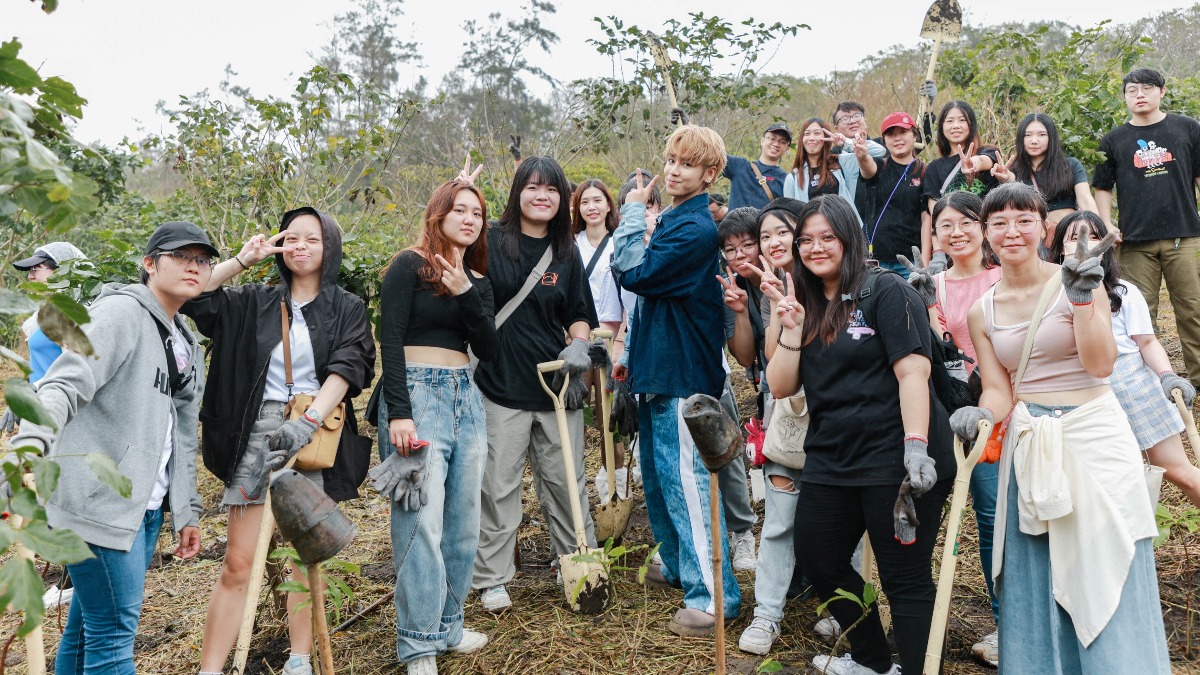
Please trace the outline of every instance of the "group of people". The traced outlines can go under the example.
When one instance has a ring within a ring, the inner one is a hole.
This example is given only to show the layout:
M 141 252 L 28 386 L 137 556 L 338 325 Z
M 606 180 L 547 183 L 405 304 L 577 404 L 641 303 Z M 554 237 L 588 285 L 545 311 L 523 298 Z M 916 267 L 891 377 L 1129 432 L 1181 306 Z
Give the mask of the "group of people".
M 1064 155 L 1054 120 L 1035 112 L 1021 122 L 1012 159 L 980 140 L 972 106 L 952 100 L 937 117 L 937 160 L 919 159 L 916 120 L 902 110 L 884 117 L 879 140 L 869 140 L 863 106 L 844 101 L 827 122 L 808 118 L 796 139 L 785 123 L 766 128 L 757 161 L 730 156 L 720 135 L 677 112 L 658 175 L 637 168 L 615 195 L 595 178 L 573 186 L 552 157 L 520 159 L 503 213 L 492 222 L 470 166 L 431 195 L 418 239 L 384 269 L 378 319 L 382 375 L 365 415 L 378 429 L 379 462 L 368 473 L 370 441 L 358 433 L 352 399 L 372 385 L 376 346 L 362 301 L 338 285 L 342 234 L 331 215 L 309 206 L 287 212 L 274 236 L 256 235 L 224 262 L 204 231 L 193 223 L 166 222 L 146 244 L 141 284 L 105 287 L 84 327 L 97 358 L 62 351 L 35 384 L 57 431 L 24 424 L 12 444 L 35 446 L 59 461 L 63 475 L 46 505 L 50 524 L 80 533 L 96 557 L 68 567 L 77 587 L 55 673 L 130 673 L 145 573 L 167 511 L 184 559 L 200 551 L 196 455 L 225 485 L 229 540 L 206 620 L 199 672 L 220 673 L 237 636 L 268 477 L 297 453 L 340 405 L 346 411 L 335 465 L 303 473 L 336 499 L 354 498 L 366 477 L 389 502 L 396 583 L 397 656 L 413 674 L 436 674 L 438 655 L 482 649 L 489 638 L 464 626 L 464 604 L 473 589 L 488 612 L 510 611 L 524 470 L 529 466 L 555 558 L 577 550 L 569 502 L 587 497 L 583 460 L 583 408 L 593 386 L 630 393 L 636 409 L 614 413 L 636 450 L 651 528 L 660 552 L 646 583 L 683 591 L 669 630 L 690 637 L 715 631 L 715 574 L 721 574 L 725 617 L 739 617 L 743 602 L 734 569 L 755 570 L 753 618 L 738 642 L 747 653 L 767 654 L 778 637 L 788 597 L 862 592 L 861 541 L 871 543 L 891 612 L 900 663 L 896 665 L 878 614 L 836 601 L 815 629 L 828 637 L 853 624 L 846 656 L 815 656 L 813 664 L 839 675 L 922 671 L 933 612 L 932 553 L 955 474 L 954 435 L 973 443 L 982 419 L 992 423 L 1003 450 L 970 476 L 983 567 L 999 632 L 981 638 L 975 653 L 1009 672 L 1170 672 L 1150 540 L 1156 533 L 1141 451 L 1200 506 L 1200 476 L 1178 439 L 1184 423 L 1168 399 L 1177 389 L 1190 404 L 1200 377 L 1200 223 L 1194 190 L 1200 183 L 1200 123 L 1159 109 L 1166 82 L 1153 70 L 1135 70 L 1123 82 L 1131 120 L 1104 137 L 1093 197 L 1082 164 Z M 708 531 L 709 480 L 683 418 L 683 400 L 698 392 L 723 400 L 736 420 L 725 348 L 760 389 L 750 428 L 768 431 L 787 400 L 805 397 L 804 468 L 765 460 L 766 506 L 757 555 L 744 461 L 721 472 L 721 532 Z M 936 384 L 945 343 L 956 345 L 979 384 L 978 400 L 948 406 Z M 1190 380 L 1175 373 L 1155 334 L 1158 288 L 1166 276 Z M 290 675 L 311 674 L 310 610 L 296 592 L 289 595 Z M 538 363 L 561 360 L 573 472 L 566 467 L 553 404 L 538 381 Z M 125 500 L 94 477 L 83 458 L 89 451 L 106 453 L 133 482 Z M 279 273 L 278 284 L 226 284 L 271 256 Z M 62 260 L 46 246 L 18 269 L 52 267 Z M 185 315 L 210 340 L 208 369 Z M 729 198 L 713 198 L 712 185 L 722 175 L 730 180 Z M 590 383 L 589 372 L 608 363 L 611 381 Z M 634 474 L 617 475 L 617 493 L 627 496 Z M 591 337 L 600 326 L 614 332 L 612 347 Z M 779 164 L 795 140 L 797 157 L 789 172 Z M 1113 189 L 1121 196 L 1116 230 L 1111 215 Z M 585 514 L 585 540 L 596 545 L 591 517 Z M 721 547 L 722 570 L 712 570 L 712 548 Z

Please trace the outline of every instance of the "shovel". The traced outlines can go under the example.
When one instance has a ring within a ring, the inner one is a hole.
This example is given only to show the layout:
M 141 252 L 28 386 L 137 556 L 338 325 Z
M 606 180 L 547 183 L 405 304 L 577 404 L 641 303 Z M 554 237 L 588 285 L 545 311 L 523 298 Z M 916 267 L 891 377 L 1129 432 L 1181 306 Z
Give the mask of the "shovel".
M 960 529 L 965 510 L 971 474 L 984 452 L 991 430 L 991 423 L 983 419 L 979 424 L 978 434 L 970 454 L 964 457 L 963 441 L 956 435 L 954 441 L 954 450 L 957 463 L 957 474 L 954 484 L 941 562 L 935 603 L 923 671 L 924 675 L 937 675 L 940 671 L 955 573 L 959 552 Z
M 661 40 L 653 33 L 647 31 L 645 34 L 653 57 L 660 72 L 663 77 L 669 100 L 672 109 L 679 107 L 670 73 L 671 61 Z M 677 124 L 682 125 L 681 119 Z
M 599 407 L 600 428 L 605 464 L 608 480 L 608 501 L 596 507 L 594 518 L 598 543 L 612 539 L 616 541 L 622 537 L 628 525 L 632 509 L 632 501 L 628 499 L 628 487 L 625 495 L 616 495 L 616 473 L 613 435 L 610 429 L 610 401 L 605 389 L 605 376 L 604 367 L 593 368 L 593 374 Z M 610 346 L 611 330 L 597 330 L 592 333 L 593 338 L 600 337 L 606 339 L 606 346 Z
M 925 15 L 921 28 L 920 37 L 934 40 L 930 58 L 924 81 L 932 81 L 935 73 L 936 64 L 942 44 L 953 44 L 959 41 L 962 28 L 962 11 L 957 0 L 935 0 Z M 923 125 L 929 101 L 922 95 L 919 102 L 919 111 L 916 118 L 918 125 Z M 923 138 L 915 145 L 918 150 L 923 149 L 928 139 Z
M 538 380 L 544 390 L 553 400 L 559 433 L 573 524 L 575 530 L 577 547 L 575 551 L 559 556 L 559 566 L 566 599 L 573 611 L 585 614 L 599 614 L 608 608 L 612 593 L 606 567 L 600 560 L 604 554 L 603 549 L 588 548 L 586 540 L 576 472 L 563 397 L 569 384 L 570 375 L 564 373 L 560 391 L 556 394 L 545 381 L 545 374 L 560 371 L 565 364 L 560 360 L 537 364 Z
M 1183 400 L 1181 389 L 1175 388 L 1171 392 L 1173 398 L 1183 419 L 1188 437 L 1190 443 L 1194 452 L 1200 452 L 1200 435 L 1197 430 L 1192 412 Z

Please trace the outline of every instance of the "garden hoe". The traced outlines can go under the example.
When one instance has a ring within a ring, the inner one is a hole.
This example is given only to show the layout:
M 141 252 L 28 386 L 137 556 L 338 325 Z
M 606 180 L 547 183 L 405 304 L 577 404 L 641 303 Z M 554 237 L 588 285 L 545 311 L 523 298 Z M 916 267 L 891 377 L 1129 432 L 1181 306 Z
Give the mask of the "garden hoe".
M 935 0 L 925 15 L 921 28 L 920 37 L 934 40 L 924 81 L 933 81 L 938 57 L 943 44 L 953 44 L 959 41 L 962 28 L 962 11 L 957 0 Z M 919 129 L 923 130 L 928 105 L 932 102 L 921 95 L 918 114 L 916 118 Z M 929 139 L 921 137 L 916 145 L 917 150 L 923 149 Z
M 724 675 L 726 671 L 723 588 L 722 544 L 723 540 L 720 521 L 720 501 L 718 477 L 719 471 L 736 459 L 743 448 L 745 442 L 737 425 L 725 412 L 716 398 L 703 394 L 695 394 L 684 401 L 683 417 L 696 448 L 709 473 L 710 537 L 712 552 L 712 575 L 714 588 L 716 675 Z
M 560 391 L 556 394 L 545 381 L 545 374 L 561 371 L 564 361 L 558 360 L 538 364 L 538 380 L 542 387 L 553 400 L 562 452 L 577 547 L 575 551 L 559 556 L 559 565 L 565 596 L 572 611 L 585 614 L 600 614 L 608 607 L 612 592 L 606 567 L 599 561 L 576 560 L 579 557 L 602 555 L 604 550 L 587 547 L 581 504 L 577 486 L 578 482 L 563 397 L 569 384 L 570 375 L 564 373 Z
M 604 367 L 594 367 L 593 374 L 598 410 L 593 411 L 599 418 L 604 459 L 608 482 L 608 501 L 598 506 L 595 512 L 595 523 L 597 542 L 601 544 L 611 538 L 615 542 L 622 537 L 628 525 L 632 509 L 632 502 L 629 498 L 627 486 L 625 495 L 616 495 L 616 478 L 615 455 L 613 434 L 610 428 L 610 400 L 605 388 L 607 376 Z M 606 340 L 606 347 L 611 347 L 611 330 L 597 330 L 592 333 L 593 339 L 598 337 Z
M 964 456 L 963 441 L 955 435 L 954 450 L 957 463 L 957 473 L 954 484 L 941 562 L 935 603 L 923 671 L 924 675 L 939 675 L 941 668 L 942 655 L 946 634 L 955 573 L 959 552 L 961 528 L 969 488 L 970 478 L 974 468 L 983 454 L 991 431 L 991 423 L 984 420 L 979 423 L 978 435 L 969 455 Z

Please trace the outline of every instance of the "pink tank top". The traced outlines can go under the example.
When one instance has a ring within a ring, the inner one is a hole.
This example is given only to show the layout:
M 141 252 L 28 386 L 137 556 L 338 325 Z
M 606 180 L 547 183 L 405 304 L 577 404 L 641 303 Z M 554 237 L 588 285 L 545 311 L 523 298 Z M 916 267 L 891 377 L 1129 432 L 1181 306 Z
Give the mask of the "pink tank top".
M 938 307 L 939 317 L 943 330 L 950 332 L 957 346 L 972 360 L 976 360 L 976 352 L 971 340 L 968 325 L 968 315 L 973 304 L 983 296 L 986 290 L 993 286 L 1001 277 L 1001 267 L 986 268 L 974 276 L 963 279 L 953 279 L 945 276 L 945 272 L 935 275 L 934 279 L 939 303 Z M 966 366 L 968 374 L 974 371 L 977 363 L 967 362 Z
M 1060 290 L 1043 316 L 1036 335 L 1022 383 L 1013 385 L 1014 392 L 1037 393 L 1067 391 L 1094 387 L 1108 382 L 1107 378 L 1095 378 L 1088 374 L 1080 362 L 1073 331 L 1073 317 L 1064 291 Z M 996 325 L 994 318 L 994 287 L 984 293 L 982 306 L 988 334 L 997 357 L 1009 373 L 1010 379 L 1015 377 L 1029 326 L 1028 321 L 1013 325 Z

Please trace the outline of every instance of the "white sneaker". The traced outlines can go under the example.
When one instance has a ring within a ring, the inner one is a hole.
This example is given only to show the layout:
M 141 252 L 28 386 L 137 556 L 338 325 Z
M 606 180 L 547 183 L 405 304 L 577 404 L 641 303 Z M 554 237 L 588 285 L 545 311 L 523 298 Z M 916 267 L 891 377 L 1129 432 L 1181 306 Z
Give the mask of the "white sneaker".
M 780 630 L 778 622 L 756 616 L 752 622 L 743 632 L 739 641 L 739 649 L 745 652 L 760 655 L 768 654 L 774 642 L 780 636 Z
M 752 571 L 756 569 L 755 539 L 752 529 L 741 533 L 730 533 L 730 544 L 733 569 L 737 571 Z
M 481 594 L 481 602 L 485 610 L 494 613 L 498 613 L 509 609 L 512 605 L 511 599 L 504 585 L 499 585 L 484 590 Z
M 407 664 L 407 671 L 408 675 L 438 675 L 438 670 L 436 664 L 435 656 L 431 655 L 425 655 L 417 658 Z
M 998 633 L 994 631 L 989 634 L 981 638 L 979 642 L 975 643 L 972 648 L 972 653 L 975 658 L 993 667 L 998 667 Z
M 882 674 L 875 671 L 854 661 L 849 653 L 837 658 L 826 655 L 818 655 L 813 658 L 812 662 L 815 667 L 822 670 L 826 675 L 900 675 L 901 671 L 897 664 L 893 664 L 889 670 Z
M 299 656 L 291 656 L 281 671 L 281 675 L 313 675 L 313 672 L 310 659 L 305 659 Z
M 56 585 L 52 585 L 44 594 L 42 597 L 43 606 L 47 609 L 51 609 L 61 605 L 65 605 L 70 603 L 74 593 L 74 587 L 63 590 Z
M 486 634 L 476 631 L 464 628 L 462 639 L 458 643 L 447 648 L 449 652 L 467 654 L 475 652 L 487 645 L 490 640 Z
M 819 620 L 814 626 L 814 631 L 819 636 L 828 642 L 833 642 L 841 635 L 841 627 L 837 620 L 832 617 L 826 617 Z
M 600 505 L 606 504 L 609 500 L 607 470 L 602 467 L 594 477 L 593 483 L 598 495 Z
M 615 492 L 618 497 L 624 499 L 628 499 L 630 495 L 629 488 L 628 473 L 628 469 L 623 467 L 615 471 L 615 475 L 616 483 Z
M 652 564 L 657 565 L 661 567 L 663 565 L 663 561 L 660 554 L 656 552 L 652 558 L 651 561 Z

